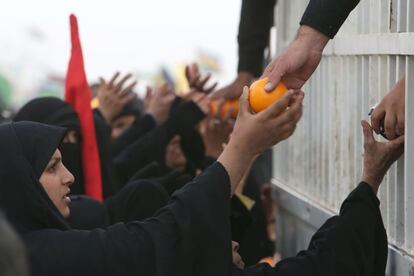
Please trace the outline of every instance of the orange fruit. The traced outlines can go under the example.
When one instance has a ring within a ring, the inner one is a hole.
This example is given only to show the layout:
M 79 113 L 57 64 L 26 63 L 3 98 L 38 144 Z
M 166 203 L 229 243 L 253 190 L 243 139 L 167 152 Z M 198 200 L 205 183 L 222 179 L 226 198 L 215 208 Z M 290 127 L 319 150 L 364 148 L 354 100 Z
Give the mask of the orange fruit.
M 237 99 L 235 100 L 226 100 L 223 105 L 220 114 L 220 116 L 223 120 L 228 113 L 230 108 L 232 108 L 231 118 L 236 119 L 237 117 L 238 112 L 238 108 L 239 104 Z M 212 101 L 210 106 L 210 110 L 212 114 L 216 114 L 219 107 L 219 102 L 217 101 Z
M 249 100 L 250 105 L 253 111 L 257 113 L 263 110 L 276 101 L 283 97 L 283 95 L 289 90 L 284 83 L 280 82 L 279 83 L 274 90 L 270 92 L 265 92 L 264 88 L 268 81 L 267 77 L 256 81 L 252 83 L 250 87 Z

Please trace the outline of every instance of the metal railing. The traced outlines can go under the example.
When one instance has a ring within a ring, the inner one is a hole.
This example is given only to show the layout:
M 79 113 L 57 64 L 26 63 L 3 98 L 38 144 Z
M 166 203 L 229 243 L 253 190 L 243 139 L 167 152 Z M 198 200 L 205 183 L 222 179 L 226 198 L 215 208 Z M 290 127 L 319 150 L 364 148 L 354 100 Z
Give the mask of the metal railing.
M 385 178 L 380 190 L 381 209 L 391 245 L 395 246 L 400 254 L 414 255 L 414 20 L 414 0 L 362 0 L 357 8 L 350 16 L 335 39 L 330 42 L 324 52 L 324 56 L 319 67 L 303 89 L 306 95 L 304 115 L 294 136 L 274 149 L 274 185 L 284 186 L 320 209 L 330 212 L 337 212 L 341 203 L 352 189 L 358 184 L 361 175 L 362 165 L 363 140 L 360 120 L 367 119 L 370 108 L 379 102 L 402 76 L 406 75 L 406 138 L 405 155 L 393 166 Z M 278 0 L 275 15 L 277 54 L 294 38 L 302 14 L 308 2 L 307 0 Z

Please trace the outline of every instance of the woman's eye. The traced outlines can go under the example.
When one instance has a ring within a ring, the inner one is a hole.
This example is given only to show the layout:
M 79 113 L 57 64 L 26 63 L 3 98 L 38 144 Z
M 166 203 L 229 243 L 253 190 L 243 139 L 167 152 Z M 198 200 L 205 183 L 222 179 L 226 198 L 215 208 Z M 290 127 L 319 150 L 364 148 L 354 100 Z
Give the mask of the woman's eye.
M 56 164 L 51 166 L 48 168 L 49 173 L 50 172 L 54 172 L 56 169 Z

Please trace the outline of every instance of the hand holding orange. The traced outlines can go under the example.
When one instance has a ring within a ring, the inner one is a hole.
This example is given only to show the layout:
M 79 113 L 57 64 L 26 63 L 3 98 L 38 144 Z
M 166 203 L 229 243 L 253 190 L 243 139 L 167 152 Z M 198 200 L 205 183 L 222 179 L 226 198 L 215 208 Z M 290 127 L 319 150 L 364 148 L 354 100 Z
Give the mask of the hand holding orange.
M 283 97 L 283 95 L 289 90 L 284 83 L 280 82 L 279 83 L 274 90 L 270 92 L 266 92 L 264 88 L 268 81 L 267 77 L 256 81 L 252 83 L 250 87 L 249 100 L 250 105 L 253 111 L 257 113 L 263 110 L 276 101 Z
M 236 120 L 238 112 L 238 108 L 239 102 L 238 104 L 238 99 L 232 100 L 227 99 L 224 103 L 221 108 L 220 114 L 220 118 L 223 119 L 227 116 L 230 111 L 230 109 L 232 109 L 231 112 L 230 117 Z M 216 114 L 218 112 L 219 106 L 219 101 L 215 100 L 216 101 L 212 101 L 211 104 L 210 109 L 212 114 Z

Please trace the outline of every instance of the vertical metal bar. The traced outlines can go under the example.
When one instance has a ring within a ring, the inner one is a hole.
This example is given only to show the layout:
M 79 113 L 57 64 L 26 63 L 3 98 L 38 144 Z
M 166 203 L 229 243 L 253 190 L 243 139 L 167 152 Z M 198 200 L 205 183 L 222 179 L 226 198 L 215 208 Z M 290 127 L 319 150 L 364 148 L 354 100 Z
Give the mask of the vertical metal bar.
M 406 32 L 407 30 L 407 0 L 398 0 L 398 17 L 397 32 Z
M 387 67 L 387 62 L 386 57 L 378 57 L 379 61 L 378 72 L 378 96 L 379 102 L 385 95 L 387 90 Z M 380 192 L 379 192 L 381 203 L 380 207 L 381 209 L 385 227 L 387 228 L 388 226 L 388 189 L 387 185 L 388 183 L 388 179 L 387 181 L 388 176 L 385 176 L 384 180 L 380 188 Z
M 397 202 L 396 209 L 396 244 L 403 247 L 405 238 L 405 213 L 404 206 L 405 194 L 404 175 L 404 171 L 405 167 L 404 162 L 404 158 L 400 158 L 397 162 L 396 166 L 397 168 L 396 181 L 396 204 Z M 397 58 L 397 69 L 396 76 L 397 80 L 401 78 L 405 73 L 405 57 L 399 56 Z
M 396 242 L 396 226 L 397 222 L 396 217 L 397 212 L 396 209 L 396 175 L 397 171 L 396 169 L 396 165 L 393 165 L 390 169 L 388 173 L 387 185 L 388 187 L 388 209 L 389 207 L 388 214 L 388 232 L 389 240 L 392 244 Z M 387 84 L 387 91 L 393 86 L 396 81 L 396 56 L 388 56 L 387 61 L 387 77 L 388 75 Z
M 411 56 L 406 58 L 406 89 L 405 98 L 406 102 L 405 115 L 405 170 L 405 234 L 406 249 L 411 253 L 414 253 L 414 187 L 413 183 L 414 177 L 414 142 L 414 94 L 411 92 L 414 87 L 414 57 Z
M 407 7 L 407 31 L 410 32 L 414 32 L 414 4 L 412 0 L 408 0 Z
M 380 21 L 379 28 L 380 28 L 379 32 L 382 33 L 388 33 L 389 31 L 390 13 L 389 15 L 390 9 L 390 5 L 389 0 L 381 0 L 379 1 L 378 1 L 380 6 L 379 9 L 379 15 Z
M 390 27 L 389 27 L 391 32 L 394 33 L 398 31 L 398 20 L 399 22 L 398 15 L 398 1 L 400 0 L 391 0 L 390 7 Z
M 329 153 L 329 183 L 332 183 L 328 187 L 329 194 L 328 203 L 329 206 L 334 206 L 335 202 L 335 198 L 334 196 L 336 192 L 337 188 L 335 173 L 335 151 L 336 147 L 334 134 L 330 133 L 329 138 L 329 145 L 328 149 Z M 328 129 L 332 131 L 335 127 L 335 92 L 336 94 L 335 87 L 335 82 L 334 78 L 330 77 L 328 78 L 329 86 L 329 102 L 328 104 L 329 108 L 329 112 Z M 328 64 L 328 72 L 333 72 L 335 64 L 335 57 L 330 56 Z

